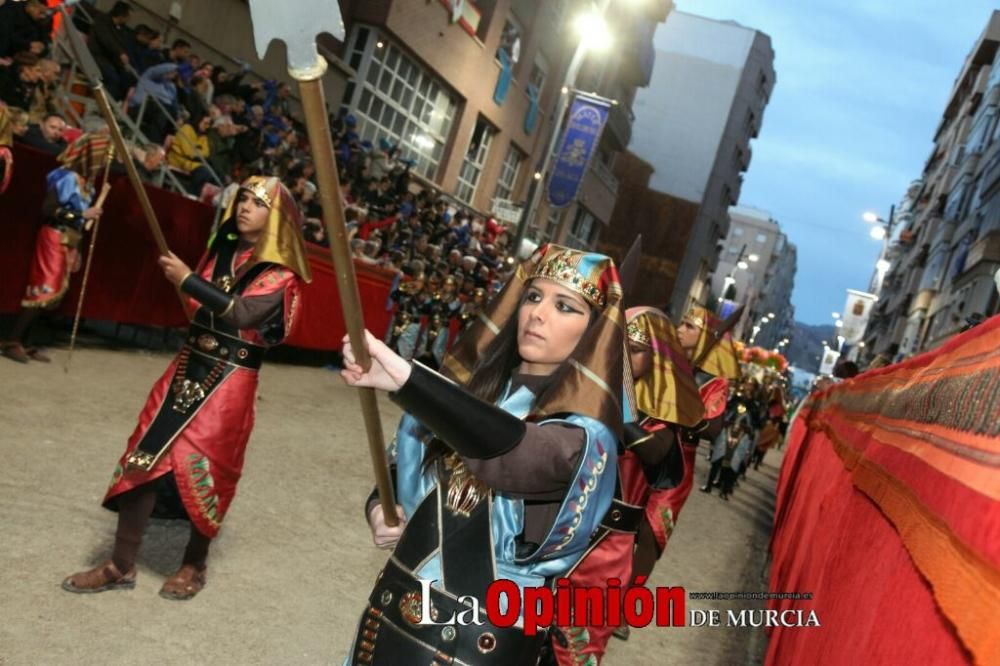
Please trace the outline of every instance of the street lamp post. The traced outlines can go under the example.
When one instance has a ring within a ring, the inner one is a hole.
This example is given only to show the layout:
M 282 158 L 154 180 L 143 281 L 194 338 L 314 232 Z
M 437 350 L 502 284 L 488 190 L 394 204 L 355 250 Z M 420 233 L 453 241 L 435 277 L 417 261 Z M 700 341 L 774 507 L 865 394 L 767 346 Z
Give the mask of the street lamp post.
M 867 212 L 862 215 L 864 221 L 874 225 L 870 234 L 874 239 L 883 241 L 879 257 L 876 263 L 876 270 L 869 287 L 869 292 L 879 295 L 886 274 L 891 266 L 887 257 L 895 222 L 894 211 L 895 206 L 891 204 L 888 220 L 883 219 L 873 212 Z
M 573 54 L 562 85 L 559 100 L 541 165 L 532 178 L 529 189 L 527 205 L 523 209 L 512 244 L 515 253 L 519 254 L 529 221 L 535 216 L 544 188 L 545 177 L 550 168 L 554 151 L 560 138 L 564 117 L 568 108 L 573 88 L 589 47 L 587 40 L 591 35 L 582 36 Z M 611 0 L 598 0 L 595 18 L 588 21 L 588 26 L 580 25 L 581 30 L 594 31 L 596 18 L 603 19 Z M 607 35 L 605 35 L 603 46 L 607 46 Z

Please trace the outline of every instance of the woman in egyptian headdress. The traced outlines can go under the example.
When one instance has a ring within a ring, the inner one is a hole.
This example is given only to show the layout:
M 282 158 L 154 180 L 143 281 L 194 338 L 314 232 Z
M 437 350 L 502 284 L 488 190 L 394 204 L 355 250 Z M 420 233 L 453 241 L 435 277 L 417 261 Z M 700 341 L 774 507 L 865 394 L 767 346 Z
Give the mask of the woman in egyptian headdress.
M 446 627 L 418 625 L 424 603 L 429 614 L 446 618 L 471 607 L 459 597 L 475 597 L 484 608 L 488 586 L 498 579 L 511 579 L 519 588 L 543 586 L 568 572 L 584 554 L 614 495 L 616 461 L 623 420 L 632 420 L 630 403 L 622 401 L 625 386 L 631 389 L 631 377 L 624 362 L 624 324 L 621 288 L 613 262 L 606 256 L 547 245 L 536 251 L 446 355 L 441 375 L 399 357 L 368 333 L 367 341 L 373 361 L 367 374 L 356 364 L 350 344 L 344 347 L 346 383 L 385 390 L 406 412 L 396 433 L 393 468 L 401 527 L 387 527 L 377 497 L 368 502 L 367 515 L 377 545 L 396 548 L 371 593 L 347 663 L 386 665 L 425 663 L 534 664 L 548 639 L 544 632 L 529 637 L 520 626 L 501 628 L 490 624 Z M 433 580 L 428 599 L 422 599 L 420 579 Z
M 95 568 L 68 577 L 62 584 L 67 591 L 87 593 L 134 587 L 136 578 L 135 560 L 149 516 L 190 520 L 190 538 L 179 571 L 165 582 L 159 594 L 167 599 L 191 599 L 206 583 L 206 560 L 210 542 L 218 533 L 241 476 L 246 445 L 253 429 L 259 369 L 267 348 L 281 343 L 289 334 L 297 319 L 302 285 L 311 279 L 301 235 L 301 218 L 292 196 L 277 178 L 254 176 L 244 181 L 199 267 L 194 272 L 172 253 L 159 258 L 166 277 L 185 294 L 192 321 L 184 347 L 151 390 L 125 452 L 118 463 L 102 504 L 119 515 L 112 557 Z
M 686 430 L 683 435 L 687 441 L 696 446 L 699 441 L 703 439 L 713 442 L 711 457 L 717 463 L 725 454 L 727 441 L 724 426 L 732 420 L 726 417 L 730 393 L 730 384 L 740 379 L 741 373 L 737 356 L 731 337 L 722 330 L 722 322 L 713 314 L 701 306 L 694 306 L 687 312 L 677 328 L 678 339 L 692 361 L 699 390 L 705 409 L 705 419 L 696 429 Z M 714 479 L 710 476 L 709 482 L 699 490 L 710 492 Z
M 0 102 L 0 195 L 6 190 L 13 174 L 14 161 L 11 149 L 14 137 L 23 135 L 27 131 L 29 116 L 25 110 L 15 107 L 9 107 Z
M 110 138 L 104 133 L 84 134 L 62 152 L 57 159 L 63 165 L 46 174 L 47 189 L 42 209 L 44 222 L 37 235 L 32 263 L 20 310 L 9 339 L 1 345 L 4 355 L 18 362 L 28 363 L 31 359 L 48 363 L 49 357 L 30 345 L 30 332 L 41 311 L 56 309 L 68 290 L 71 276 L 80 266 L 79 247 L 85 233 L 101 213 L 99 208 L 92 206 L 95 182 L 109 157 Z
M 619 456 L 619 490 L 587 555 L 568 576 L 573 587 L 605 587 L 609 578 L 616 578 L 626 585 L 637 575 L 649 576 L 650 570 L 634 573 L 637 564 L 634 553 L 637 540 L 645 540 L 656 560 L 656 545 L 661 534 L 664 544 L 691 487 L 694 462 L 694 448 L 680 446 L 678 435 L 682 427 L 692 427 L 701 422 L 704 411 L 689 361 L 676 339 L 673 325 L 663 311 L 650 307 L 635 307 L 626 312 L 627 340 L 635 386 L 637 421 L 626 425 L 623 442 L 625 449 Z M 565 641 L 553 641 L 556 663 L 569 666 L 585 663 L 599 663 L 611 634 L 627 636 L 627 626 L 617 628 L 606 624 L 594 626 L 569 627 L 563 630 Z

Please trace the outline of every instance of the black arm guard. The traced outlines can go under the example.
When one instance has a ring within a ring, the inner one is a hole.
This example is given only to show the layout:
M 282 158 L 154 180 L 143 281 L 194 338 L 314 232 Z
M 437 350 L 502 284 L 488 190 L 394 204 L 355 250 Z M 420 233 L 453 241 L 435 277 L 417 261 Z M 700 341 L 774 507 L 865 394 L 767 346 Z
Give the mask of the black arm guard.
M 459 455 L 469 458 L 488 459 L 509 452 L 523 439 L 527 428 L 524 422 L 494 405 L 484 402 L 461 387 L 414 361 L 410 378 L 398 391 L 390 394 L 390 399 L 408 412 Z
M 654 436 L 653 433 L 649 433 L 636 422 L 630 422 L 623 425 L 623 442 L 626 449 L 631 448 L 648 440 Z
M 80 230 L 86 222 L 82 215 L 67 207 L 58 207 L 53 214 L 58 224 Z
M 192 272 L 182 282 L 180 286 L 181 290 L 199 302 L 214 314 L 219 315 L 225 315 L 233 306 L 234 298 L 210 282 Z

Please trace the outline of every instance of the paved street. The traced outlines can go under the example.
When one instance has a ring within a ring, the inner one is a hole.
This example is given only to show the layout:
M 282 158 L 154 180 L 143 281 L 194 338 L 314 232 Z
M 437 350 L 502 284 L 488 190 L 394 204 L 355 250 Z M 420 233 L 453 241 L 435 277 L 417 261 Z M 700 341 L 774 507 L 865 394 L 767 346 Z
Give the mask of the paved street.
M 331 664 L 342 660 L 371 583 L 387 554 L 373 547 L 359 507 L 371 484 L 358 401 L 334 373 L 318 368 L 272 364 L 263 370 L 257 423 L 239 492 L 209 559 L 209 586 L 191 603 L 167 602 L 156 595 L 163 580 L 175 570 L 186 540 L 186 526 L 154 522 L 140 555 L 138 584 L 134 591 L 77 596 L 58 589 L 63 576 L 103 560 L 110 551 L 115 520 L 98 504 L 150 386 L 167 365 L 168 355 L 84 348 L 75 354 L 71 373 L 62 372 L 65 351 L 54 350 L 55 363 L 22 366 L 0 358 L 0 504 L 3 516 L 0 555 L 0 664 Z M 688 592 L 766 590 L 761 574 L 771 515 L 779 454 L 773 453 L 762 472 L 751 473 L 730 502 L 694 491 L 651 584 L 687 587 Z M 648 628 L 634 631 L 629 643 L 614 642 L 605 664 L 753 664 L 764 642 L 752 629 Z M 383 422 L 388 437 L 399 413 L 393 405 L 383 400 Z M 687 608 L 728 608 L 723 602 L 696 601 Z M 699 482 L 706 473 L 703 455 L 698 462 Z

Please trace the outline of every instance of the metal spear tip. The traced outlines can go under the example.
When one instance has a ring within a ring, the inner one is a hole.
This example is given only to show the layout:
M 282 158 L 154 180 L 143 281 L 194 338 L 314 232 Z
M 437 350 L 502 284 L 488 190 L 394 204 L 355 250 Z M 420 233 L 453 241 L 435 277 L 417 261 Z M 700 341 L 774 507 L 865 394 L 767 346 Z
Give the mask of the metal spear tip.
M 316 35 L 327 33 L 342 41 L 346 35 L 338 0 L 297 0 L 293 3 L 283 0 L 249 0 L 256 50 L 259 58 L 263 59 L 271 42 L 279 39 L 286 44 L 289 69 L 292 73 L 316 70 L 319 57 L 316 45 Z

